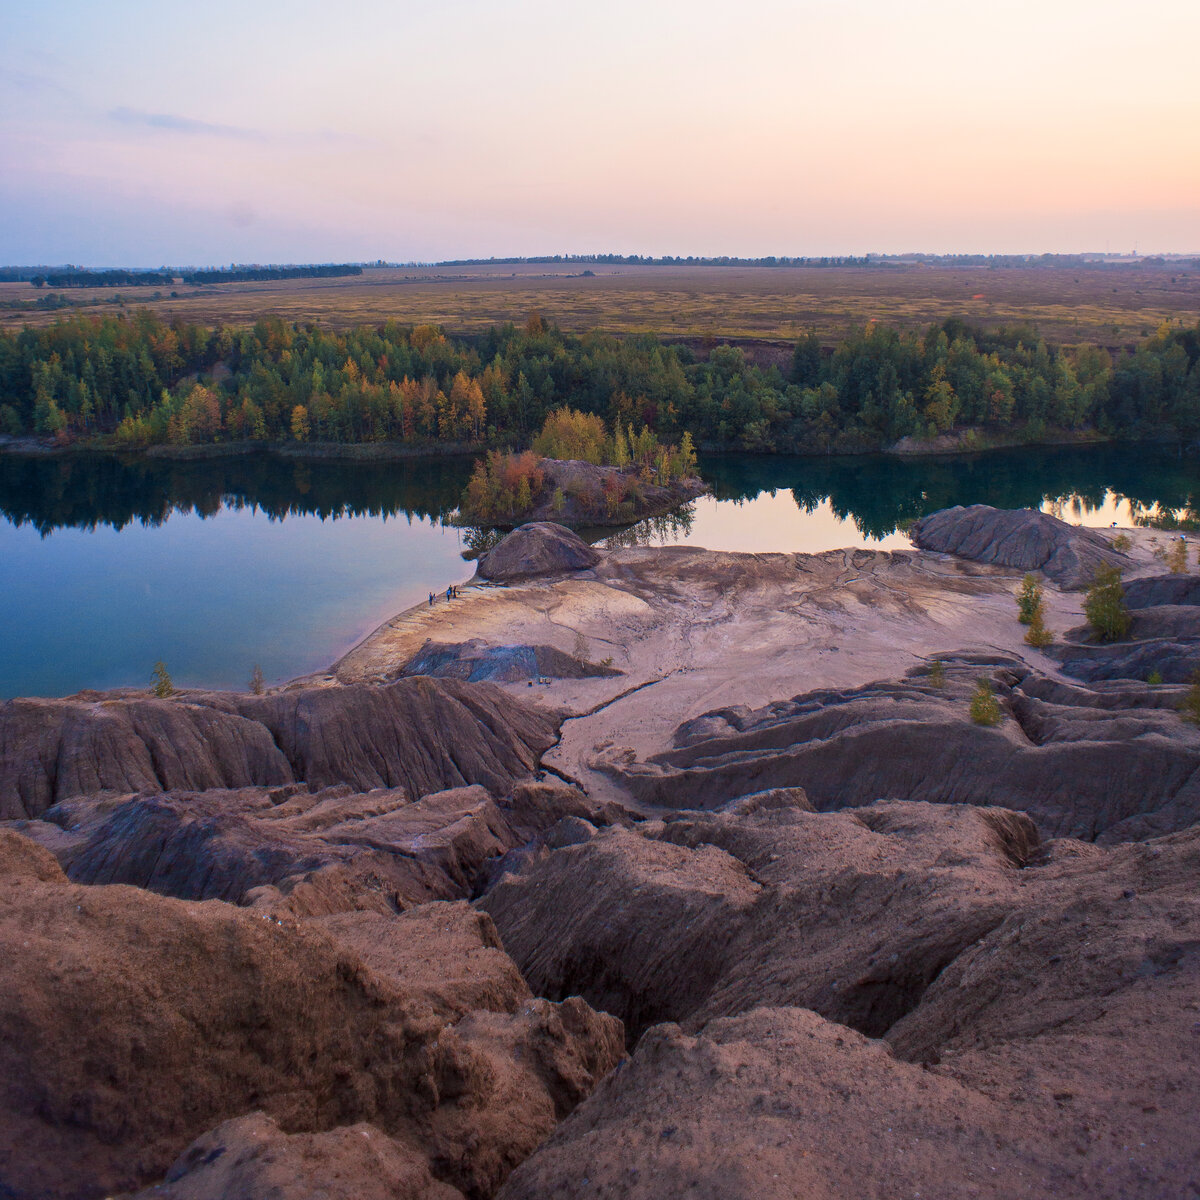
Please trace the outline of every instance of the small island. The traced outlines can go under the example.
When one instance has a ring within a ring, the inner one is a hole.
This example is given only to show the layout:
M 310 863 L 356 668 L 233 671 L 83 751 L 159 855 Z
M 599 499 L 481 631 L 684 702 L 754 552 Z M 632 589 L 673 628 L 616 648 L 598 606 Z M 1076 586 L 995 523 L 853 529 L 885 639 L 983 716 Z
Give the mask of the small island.
M 550 412 L 530 451 L 520 453 L 493 451 L 478 461 L 460 503 L 459 522 L 507 529 L 536 521 L 550 521 L 570 527 L 623 525 L 668 512 L 710 490 L 697 475 L 696 455 L 690 433 L 684 432 L 678 446 L 662 443 L 648 427 L 626 430 L 618 418 L 610 435 L 601 417 L 564 407 Z

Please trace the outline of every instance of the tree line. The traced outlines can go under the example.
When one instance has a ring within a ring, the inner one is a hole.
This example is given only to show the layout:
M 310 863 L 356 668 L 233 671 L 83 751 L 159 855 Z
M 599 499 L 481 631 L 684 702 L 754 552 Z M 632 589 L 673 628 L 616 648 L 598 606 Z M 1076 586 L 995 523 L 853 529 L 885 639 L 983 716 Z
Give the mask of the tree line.
M 301 278 L 321 278 L 344 277 L 362 275 L 363 267 L 355 264 L 321 264 L 302 266 L 236 266 L 224 268 L 185 271 L 181 277 L 183 283 L 200 285 L 218 283 L 271 281 Z
M 664 442 L 678 444 L 686 431 L 701 450 L 807 453 L 857 453 L 881 449 L 904 437 L 924 438 L 967 429 L 1000 432 L 1035 444 L 1067 431 L 1094 430 L 1109 437 L 1193 441 L 1200 439 L 1200 328 L 1163 327 L 1129 352 L 1049 344 L 1028 326 L 984 331 L 953 318 L 917 334 L 870 324 L 828 349 L 813 334 L 799 340 L 787 368 L 755 365 L 737 346 L 717 345 L 706 355 L 647 336 L 569 335 L 533 315 L 521 329 L 509 323 L 474 337 L 449 338 L 439 327 L 389 323 L 343 331 L 267 318 L 246 329 L 210 328 L 139 311 L 129 315 L 73 315 L 45 328 L 0 332 L 0 433 L 105 437 L 121 447 L 236 441 L 400 442 L 415 447 L 528 447 L 550 413 L 564 405 L 602 417 L 608 428 L 647 428 Z

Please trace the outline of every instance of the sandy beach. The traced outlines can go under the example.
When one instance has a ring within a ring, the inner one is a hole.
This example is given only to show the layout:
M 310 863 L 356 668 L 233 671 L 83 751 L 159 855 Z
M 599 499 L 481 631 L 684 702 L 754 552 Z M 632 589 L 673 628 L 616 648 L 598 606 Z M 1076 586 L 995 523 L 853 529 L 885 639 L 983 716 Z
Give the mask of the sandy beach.
M 1024 643 L 1014 598 L 1023 573 L 923 551 L 840 550 L 816 554 L 741 554 L 686 547 L 613 549 L 591 570 L 509 586 L 474 583 L 461 589 L 459 599 L 414 607 L 388 621 L 332 667 L 328 681 L 343 684 L 394 679 L 425 644 L 547 645 L 590 662 L 610 661 L 623 674 L 609 678 L 554 679 L 531 688 L 527 680 L 503 686 L 567 715 L 560 745 L 545 758 L 545 765 L 578 782 L 593 796 L 630 803 L 628 795 L 595 765 L 606 758 L 650 755 L 668 748 L 677 725 L 710 710 L 730 706 L 757 707 L 819 687 L 847 687 L 896 676 L 938 654 L 967 647 L 1014 652 L 1051 674 L 1057 663 Z M 1047 625 L 1057 636 L 1082 622 L 1082 595 L 1045 584 Z M 1154 550 L 1166 548 L 1172 535 L 1150 530 L 1120 530 L 1132 540 L 1133 576 L 1163 570 Z

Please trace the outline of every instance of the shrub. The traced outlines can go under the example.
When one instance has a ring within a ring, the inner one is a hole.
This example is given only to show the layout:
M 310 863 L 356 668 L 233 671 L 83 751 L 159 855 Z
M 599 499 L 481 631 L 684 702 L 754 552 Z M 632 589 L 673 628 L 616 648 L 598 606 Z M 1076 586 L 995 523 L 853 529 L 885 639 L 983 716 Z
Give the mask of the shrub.
M 1188 546 L 1185 538 L 1181 537 L 1173 543 L 1170 551 L 1167 556 L 1167 562 L 1171 573 L 1186 573 L 1188 569 Z
M 1088 622 L 1101 641 L 1114 641 L 1127 636 L 1132 620 L 1125 604 L 1120 568 L 1105 564 L 1097 570 L 1092 586 L 1086 591 L 1083 607 Z
M 1021 624 L 1030 625 L 1042 602 L 1042 590 L 1039 580 L 1031 573 L 1025 575 L 1022 582 L 1021 589 L 1017 596 L 1018 614 L 1018 619 Z
M 1039 599 L 1029 623 L 1029 628 L 1024 639 L 1026 643 L 1036 648 L 1043 648 L 1051 644 L 1054 639 L 1054 634 L 1044 625 L 1044 603 Z
M 970 717 L 974 723 L 984 726 L 994 726 L 1000 723 L 1002 714 L 992 688 L 991 682 L 985 677 L 980 677 L 970 702 Z
M 1163 677 L 1160 671 L 1154 669 L 1147 674 L 1146 682 L 1151 685 L 1159 685 L 1163 683 Z
M 161 660 L 154 663 L 152 691 L 157 698 L 168 698 L 176 692 L 165 664 Z
M 1117 536 L 1111 543 L 1113 548 L 1122 552 L 1128 551 L 1132 546 L 1132 540 L 1128 534 L 1122 533 Z
M 249 687 L 251 692 L 256 695 L 263 695 L 265 688 L 265 683 L 263 673 L 260 665 L 255 663 L 250 678 Z
M 1200 671 L 1193 673 L 1191 684 L 1180 705 L 1180 714 L 1183 719 L 1191 723 L 1200 725 Z
M 934 687 L 941 688 L 945 686 L 946 678 L 946 671 L 945 664 L 939 659 L 935 659 L 930 665 L 927 673 L 930 684 Z

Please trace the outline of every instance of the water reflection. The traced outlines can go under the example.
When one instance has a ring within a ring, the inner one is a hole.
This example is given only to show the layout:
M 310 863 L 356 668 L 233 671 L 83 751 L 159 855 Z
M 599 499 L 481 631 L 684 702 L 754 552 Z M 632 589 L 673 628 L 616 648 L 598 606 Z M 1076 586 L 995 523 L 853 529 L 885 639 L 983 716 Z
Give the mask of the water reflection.
M 120 531 L 128 525 L 159 526 L 176 513 L 212 517 L 223 509 L 261 513 L 274 521 L 307 514 L 328 520 L 350 517 L 405 517 L 443 521 L 456 506 L 470 473 L 470 458 L 409 459 L 398 463 L 292 460 L 264 454 L 194 461 L 181 461 L 84 453 L 60 456 L 0 455 L 0 514 L 19 527 L 28 523 L 44 535 L 63 528 L 93 530 L 104 525 Z
M 701 459 L 701 472 L 713 488 L 713 499 L 615 534 L 606 529 L 591 532 L 614 546 L 694 540 L 713 526 L 712 512 L 720 509 L 725 528 L 770 538 L 769 522 L 785 519 L 782 505 L 760 503 L 761 512 L 744 506 L 784 497 L 800 515 L 853 528 L 862 540 L 883 541 L 906 529 L 918 517 L 955 504 L 987 503 L 1000 508 L 1045 507 L 1070 520 L 1104 523 L 1167 511 L 1192 520 L 1200 509 L 1200 462 L 1154 445 L 1026 449 L 947 459 L 709 456 Z M 158 526 L 179 512 L 211 518 L 223 509 L 260 513 L 273 520 L 309 514 L 323 519 L 403 516 L 443 523 L 454 510 L 471 471 L 470 458 L 411 459 L 396 463 L 293 460 L 262 454 L 194 462 L 79 454 L 50 457 L 0 455 L 0 514 L 16 526 L 31 525 L 44 535 L 63 528 Z M 488 531 L 464 532 L 468 552 L 479 553 L 494 540 Z

